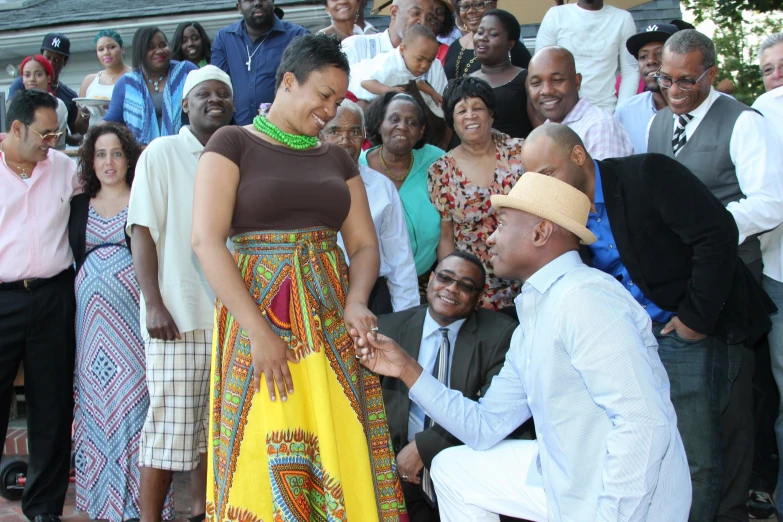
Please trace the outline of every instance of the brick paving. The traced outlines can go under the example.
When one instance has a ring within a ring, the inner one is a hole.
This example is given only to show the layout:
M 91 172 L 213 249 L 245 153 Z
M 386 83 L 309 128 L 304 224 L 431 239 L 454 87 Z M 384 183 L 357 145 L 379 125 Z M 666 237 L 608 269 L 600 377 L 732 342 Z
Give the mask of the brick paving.
M 190 508 L 190 481 L 188 473 L 176 473 L 174 481 L 174 494 L 176 517 L 176 521 L 184 522 L 188 519 Z M 21 502 L 17 501 L 13 502 L 0 498 L 0 522 L 27 522 L 27 518 L 22 514 L 21 507 Z M 75 511 L 75 492 L 74 485 L 71 483 L 66 499 L 62 520 L 69 522 L 89 522 L 90 520 L 85 513 Z

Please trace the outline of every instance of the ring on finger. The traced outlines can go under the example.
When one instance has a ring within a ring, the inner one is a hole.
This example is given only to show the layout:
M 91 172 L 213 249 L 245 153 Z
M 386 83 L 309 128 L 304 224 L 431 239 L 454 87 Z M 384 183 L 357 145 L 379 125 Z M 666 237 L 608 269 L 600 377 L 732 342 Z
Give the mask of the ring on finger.
M 373 326 L 370 330 L 372 331 L 376 331 L 376 332 L 380 329 L 376 326 L 374 328 Z

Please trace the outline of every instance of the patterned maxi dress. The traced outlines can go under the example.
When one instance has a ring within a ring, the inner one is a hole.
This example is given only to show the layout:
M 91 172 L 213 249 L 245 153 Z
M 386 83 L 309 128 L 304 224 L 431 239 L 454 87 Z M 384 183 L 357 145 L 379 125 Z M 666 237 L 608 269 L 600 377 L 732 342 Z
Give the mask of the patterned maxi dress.
M 340 147 L 324 144 L 301 152 L 265 142 L 242 128 L 220 128 L 210 141 L 204 153 L 217 152 L 239 165 L 240 179 L 231 230 L 235 261 L 248 291 L 272 329 L 297 355 L 298 363 L 289 364 L 295 390 L 286 401 L 271 401 L 265 385 L 254 394 L 252 359 L 247 335 L 227 308 L 218 299 L 213 347 L 207 501 L 207 522 L 408 522 L 385 414 L 379 378 L 359 364 L 342 315 L 347 294 L 347 269 L 342 251 L 337 245 L 337 232 L 351 208 L 348 180 L 359 174 L 356 165 Z
M 75 281 L 77 305 L 77 348 L 75 381 L 76 508 L 89 514 L 90 519 L 102 519 L 117 522 L 139 517 L 139 451 L 140 433 L 149 403 L 145 381 L 145 356 L 139 321 L 139 290 L 124 232 L 128 208 L 112 218 L 103 218 L 90 206 L 87 221 L 85 259 Z M 170 493 L 164 509 L 163 520 L 174 519 L 174 507 Z

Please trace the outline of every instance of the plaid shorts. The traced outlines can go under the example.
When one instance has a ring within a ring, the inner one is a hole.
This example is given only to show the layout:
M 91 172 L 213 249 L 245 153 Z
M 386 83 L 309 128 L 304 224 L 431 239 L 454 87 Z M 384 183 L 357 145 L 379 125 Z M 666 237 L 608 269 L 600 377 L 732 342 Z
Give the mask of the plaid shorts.
M 196 330 L 181 334 L 182 340 L 168 341 L 149 339 L 145 342 L 146 358 L 146 375 L 150 404 L 141 434 L 140 466 L 175 471 L 191 471 L 199 465 L 199 453 L 207 453 L 206 441 L 209 419 L 209 394 L 212 330 Z

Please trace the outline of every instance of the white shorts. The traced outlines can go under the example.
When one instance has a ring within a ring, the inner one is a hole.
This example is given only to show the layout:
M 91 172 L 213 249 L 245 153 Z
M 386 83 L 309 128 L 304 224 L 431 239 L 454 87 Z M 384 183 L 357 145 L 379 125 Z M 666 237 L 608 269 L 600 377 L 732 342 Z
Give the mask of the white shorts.
M 140 466 L 173 471 L 191 471 L 199 465 L 199 454 L 207 452 L 207 433 L 209 422 L 209 395 L 212 330 L 196 330 L 181 334 L 182 340 L 168 341 L 150 339 L 145 342 L 146 358 L 146 375 L 150 404 L 141 434 Z

